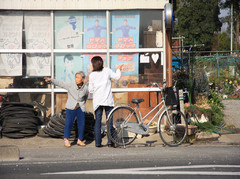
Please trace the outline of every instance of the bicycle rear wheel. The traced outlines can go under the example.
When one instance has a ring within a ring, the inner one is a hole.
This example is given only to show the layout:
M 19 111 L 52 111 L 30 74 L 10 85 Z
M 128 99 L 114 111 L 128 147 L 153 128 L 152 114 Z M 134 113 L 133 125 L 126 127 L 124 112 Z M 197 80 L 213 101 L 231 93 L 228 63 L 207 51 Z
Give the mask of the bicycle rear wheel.
M 183 143 L 187 135 L 188 130 L 188 126 L 187 121 L 184 115 L 181 111 L 173 110 L 167 110 L 169 111 L 165 111 L 161 117 L 159 124 L 159 133 L 162 140 L 166 145 L 171 146 L 177 146 Z
M 129 123 L 134 123 L 138 124 L 138 118 L 136 112 L 131 107 L 125 106 L 121 106 L 114 108 L 111 112 L 108 117 L 107 124 L 107 133 L 111 141 L 116 144 L 120 146 L 123 146 L 131 144 L 135 139 L 137 135 L 136 133 L 133 133 L 127 130 L 127 127 Z

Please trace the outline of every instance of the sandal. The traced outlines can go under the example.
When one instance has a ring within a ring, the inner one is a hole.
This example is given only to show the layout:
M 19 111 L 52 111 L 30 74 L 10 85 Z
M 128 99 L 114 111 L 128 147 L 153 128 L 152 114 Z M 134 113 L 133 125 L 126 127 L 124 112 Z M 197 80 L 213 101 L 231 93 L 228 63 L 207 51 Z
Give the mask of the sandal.
M 87 145 L 83 142 L 79 140 L 78 139 L 77 145 L 80 146 L 85 146 Z
M 65 139 L 64 142 L 64 146 L 67 147 L 71 147 L 71 145 L 69 141 Z
M 65 142 L 64 145 L 66 147 L 71 147 L 71 144 L 69 142 Z

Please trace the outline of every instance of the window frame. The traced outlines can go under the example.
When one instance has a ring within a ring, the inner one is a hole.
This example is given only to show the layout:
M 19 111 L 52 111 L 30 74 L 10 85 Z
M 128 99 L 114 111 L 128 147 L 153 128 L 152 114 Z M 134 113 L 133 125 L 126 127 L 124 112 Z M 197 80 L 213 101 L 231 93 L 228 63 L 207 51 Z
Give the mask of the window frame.
M 115 10 L 101 10 L 106 12 L 107 42 L 107 49 L 55 49 L 54 46 L 55 42 L 54 25 L 54 11 L 52 10 L 50 11 L 51 25 L 50 29 L 51 29 L 51 49 L 0 49 L 1 54 L 9 53 L 24 54 L 24 53 L 29 54 L 38 53 L 47 54 L 51 54 L 51 77 L 55 76 L 54 72 L 55 64 L 55 54 L 67 53 L 96 54 L 106 54 L 107 58 L 107 66 L 110 67 L 111 61 L 110 56 L 115 54 L 124 53 L 158 53 L 163 52 L 163 79 L 166 79 L 166 31 L 164 21 L 165 23 L 165 17 L 163 9 L 151 9 L 156 10 L 162 11 L 163 43 L 163 47 L 159 48 L 149 48 L 127 49 L 110 49 L 110 39 L 111 11 Z M 18 88 L 0 89 L 0 93 L 20 93 L 24 92 L 35 93 L 51 93 L 51 114 L 54 114 L 55 93 L 61 93 L 68 92 L 64 89 L 58 88 L 54 88 L 54 85 L 51 85 L 51 88 Z M 116 93 L 117 92 L 140 92 L 160 91 L 156 88 L 112 88 L 112 92 Z M 145 9 L 139 9 L 140 11 Z M 127 11 L 131 9 L 126 9 Z

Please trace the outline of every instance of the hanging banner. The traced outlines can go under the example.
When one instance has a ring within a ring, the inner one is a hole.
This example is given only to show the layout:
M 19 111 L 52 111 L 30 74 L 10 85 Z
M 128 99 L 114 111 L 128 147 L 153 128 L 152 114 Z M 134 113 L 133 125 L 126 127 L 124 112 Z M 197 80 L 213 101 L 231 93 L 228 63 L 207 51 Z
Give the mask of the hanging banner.
M 112 48 L 117 49 L 132 49 L 139 48 L 139 30 L 140 18 L 139 11 L 114 11 L 112 14 Z M 138 63 L 139 59 L 139 55 L 135 53 L 136 54 L 125 54 L 113 55 L 111 61 L 111 69 L 115 70 L 119 65 L 122 65 L 122 76 L 120 80 L 118 85 L 115 87 L 125 87 L 130 83 L 137 83 L 138 81 L 138 70 L 139 66 Z
M 54 20 L 55 22 L 55 48 L 58 49 L 82 49 L 82 41 L 83 21 L 83 17 L 82 12 L 78 11 L 56 11 Z
M 105 49 L 107 48 L 106 43 L 106 16 L 105 12 L 85 12 L 84 17 L 84 49 Z
M 60 49 L 82 49 L 83 17 L 83 13 L 79 11 L 59 11 L 55 12 L 55 48 Z M 58 54 L 60 55 L 55 55 L 55 78 L 67 82 L 74 82 L 75 80 L 75 73 L 78 71 L 83 70 L 83 59 L 81 55 L 79 54 Z
M 82 56 L 81 56 L 78 54 L 64 54 L 66 55 L 58 54 L 60 55 L 55 55 L 55 78 L 59 80 L 61 80 L 67 82 L 75 82 L 75 73 L 83 70 L 82 63 L 83 65 L 82 60 L 83 62 Z
M 104 12 L 85 12 L 84 15 L 84 49 L 105 49 L 107 48 L 106 37 L 106 13 Z M 91 61 L 92 57 L 97 56 L 101 56 L 104 62 L 104 63 L 106 67 L 106 55 L 100 54 L 85 54 L 84 57 L 84 71 L 86 74 L 87 75 L 91 73 Z
M 139 26 L 140 16 L 138 11 L 114 11 L 112 14 L 112 48 L 119 49 L 132 49 L 139 48 Z
M 50 12 L 46 11 L 39 12 L 39 11 L 35 12 L 31 11 L 28 11 L 24 12 L 24 20 L 26 39 L 26 49 L 50 49 L 51 47 L 51 23 Z M 27 54 L 26 57 L 27 61 L 26 68 L 26 75 L 31 77 L 32 76 L 50 76 L 51 74 L 51 58 L 50 54 Z
M 22 49 L 22 31 L 23 17 L 23 13 L 20 11 L 0 11 L 0 48 L 5 49 Z M 21 76 L 22 74 L 22 54 L 0 54 L 0 76 Z

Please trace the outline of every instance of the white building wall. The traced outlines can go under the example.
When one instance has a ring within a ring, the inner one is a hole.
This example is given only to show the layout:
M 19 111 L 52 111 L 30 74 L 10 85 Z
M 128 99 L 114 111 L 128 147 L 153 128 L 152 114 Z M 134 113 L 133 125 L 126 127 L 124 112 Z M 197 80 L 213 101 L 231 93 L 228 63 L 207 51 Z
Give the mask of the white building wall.
M 5 10 L 11 9 L 12 10 L 108 10 L 125 9 L 123 10 L 130 9 L 164 9 L 164 5 L 170 1 L 168 0 L 0 0 L 0 9 Z

